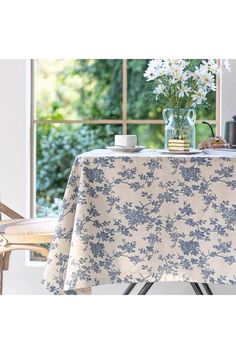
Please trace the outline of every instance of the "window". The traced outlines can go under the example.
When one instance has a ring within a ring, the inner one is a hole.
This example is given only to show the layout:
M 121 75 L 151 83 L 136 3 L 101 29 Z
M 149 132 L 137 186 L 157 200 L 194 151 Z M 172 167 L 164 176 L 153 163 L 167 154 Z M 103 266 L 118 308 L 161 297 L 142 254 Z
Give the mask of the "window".
M 101 148 L 113 142 L 114 134 L 136 134 L 140 145 L 152 148 L 163 148 L 164 126 L 161 114 L 163 108 L 157 103 L 153 97 L 149 97 L 145 88 L 146 84 L 143 74 L 149 60 L 121 60 L 117 59 L 103 60 L 76 60 L 38 60 L 34 62 L 34 79 L 35 115 L 32 122 L 35 133 L 36 153 L 36 209 L 38 217 L 57 213 L 65 188 L 72 163 L 76 155 L 95 148 Z M 216 124 L 216 95 L 213 91 L 209 98 L 209 110 L 197 111 L 197 143 L 203 139 L 209 137 L 209 129 L 201 123 L 202 120 L 209 120 L 212 124 Z

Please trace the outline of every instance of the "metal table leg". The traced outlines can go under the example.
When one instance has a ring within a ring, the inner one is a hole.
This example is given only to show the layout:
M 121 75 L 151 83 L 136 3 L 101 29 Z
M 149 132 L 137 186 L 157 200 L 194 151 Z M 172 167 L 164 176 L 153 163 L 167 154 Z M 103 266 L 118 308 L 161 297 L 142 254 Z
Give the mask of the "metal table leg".
M 139 292 L 138 295 L 146 295 L 150 289 L 153 285 L 155 283 L 146 283 Z M 204 294 L 201 289 L 198 283 L 194 283 L 192 282 L 190 283 L 196 295 L 204 295 Z M 208 295 L 213 295 L 211 291 L 211 290 L 208 285 L 204 283 L 203 285 Z
M 191 285 L 196 295 L 204 295 L 198 283 L 190 282 Z
M 129 295 L 137 284 L 135 283 L 131 283 L 123 293 L 123 295 Z
M 146 283 L 141 289 L 138 294 L 139 295 L 146 295 L 147 293 L 153 285 L 155 283 L 153 282 L 151 283 Z
M 208 296 L 209 295 L 213 295 L 213 293 L 211 289 L 207 283 L 203 283 L 203 285 L 202 283 L 203 287 L 205 290 Z
M 154 283 L 145 283 L 145 284 L 141 289 L 138 294 L 139 295 L 146 295 Z M 194 283 L 192 282 L 190 283 L 196 295 L 204 295 L 198 283 Z M 138 283 L 131 283 L 123 293 L 123 295 L 129 295 L 133 290 L 137 284 Z M 208 295 L 213 295 L 212 291 L 209 286 L 208 284 L 204 283 L 202 285 Z

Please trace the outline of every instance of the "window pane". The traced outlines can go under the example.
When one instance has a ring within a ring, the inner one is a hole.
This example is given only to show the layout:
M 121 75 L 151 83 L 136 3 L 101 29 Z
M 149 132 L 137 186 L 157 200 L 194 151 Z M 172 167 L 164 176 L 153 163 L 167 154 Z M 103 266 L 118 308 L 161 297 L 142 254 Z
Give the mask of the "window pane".
M 83 60 L 76 59 L 72 60 L 36 60 L 36 76 L 35 80 L 36 100 L 36 114 L 38 120 L 51 119 L 55 120 L 72 119 L 121 119 L 122 115 L 122 60 L 103 60 Z
M 137 135 L 138 139 L 138 145 L 143 145 L 147 147 L 147 148 L 162 149 L 164 146 L 164 125 L 160 124 L 141 124 L 137 125 L 135 124 L 131 124 L 129 125 L 128 126 L 128 134 L 133 134 Z
M 56 199 L 62 199 L 64 194 L 65 189 L 72 164 L 76 156 L 83 152 L 97 148 L 103 148 L 107 145 L 112 144 L 114 140 L 114 134 L 121 134 L 121 125 L 86 125 L 76 124 L 36 124 L 37 148 L 36 181 L 36 192 L 37 216 L 44 216 L 57 214 L 61 202 Z
M 161 115 L 162 107 L 158 105 L 152 92 L 148 92 L 148 90 L 145 79 L 143 75 L 145 70 L 147 66 L 148 60 L 128 60 L 127 68 L 127 114 L 128 118 L 133 119 L 162 119 Z
M 210 129 L 207 125 L 203 124 L 196 124 L 196 148 L 200 142 L 206 139 L 207 139 L 212 136 Z M 215 125 L 212 125 L 212 126 L 215 132 Z
M 196 113 L 196 119 L 199 120 L 215 120 L 216 118 L 216 93 L 212 91 L 208 94 L 207 98 L 209 106 L 206 108 L 197 110 Z

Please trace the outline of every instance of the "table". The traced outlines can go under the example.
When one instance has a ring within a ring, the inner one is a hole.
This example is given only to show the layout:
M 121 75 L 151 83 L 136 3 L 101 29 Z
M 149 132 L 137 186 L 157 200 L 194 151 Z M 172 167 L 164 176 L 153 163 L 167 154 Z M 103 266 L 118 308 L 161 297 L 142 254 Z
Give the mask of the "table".
M 181 281 L 197 283 L 236 285 L 236 157 L 227 157 L 223 155 L 209 156 L 203 154 L 191 155 L 163 155 L 157 150 L 146 149 L 138 153 L 119 153 L 106 150 L 95 150 L 77 156 L 73 165 L 66 189 L 58 225 L 54 235 L 44 273 L 43 284 L 53 294 L 72 294 L 100 284 L 124 283 L 151 283 L 161 281 Z

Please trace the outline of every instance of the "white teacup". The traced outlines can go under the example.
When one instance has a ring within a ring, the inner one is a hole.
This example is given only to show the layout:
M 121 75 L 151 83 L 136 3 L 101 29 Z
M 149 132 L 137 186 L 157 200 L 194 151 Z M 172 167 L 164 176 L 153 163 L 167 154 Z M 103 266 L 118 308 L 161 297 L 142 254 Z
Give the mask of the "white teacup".
M 137 136 L 135 135 L 115 135 L 115 146 L 129 147 L 133 147 L 137 146 Z

